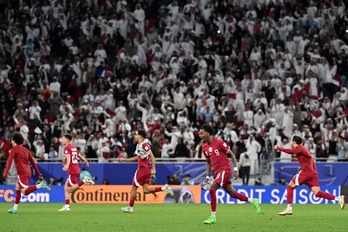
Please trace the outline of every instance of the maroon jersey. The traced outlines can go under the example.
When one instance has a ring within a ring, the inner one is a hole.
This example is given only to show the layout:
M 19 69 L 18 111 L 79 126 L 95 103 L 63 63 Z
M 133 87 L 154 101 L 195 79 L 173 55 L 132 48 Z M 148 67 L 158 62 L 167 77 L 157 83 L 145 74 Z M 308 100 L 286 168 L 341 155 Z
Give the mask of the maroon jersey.
M 9 155 L 6 166 L 5 171 L 3 175 L 5 177 L 7 177 L 8 173 L 14 159 L 15 168 L 16 166 L 17 174 L 20 176 L 31 176 L 30 164 L 31 164 L 39 176 L 41 176 L 41 174 L 35 161 L 35 160 L 28 149 L 20 145 L 16 145 L 15 147 L 10 150 Z
M 150 157 L 151 147 L 150 147 L 148 139 L 146 139 L 141 143 L 137 144 L 135 153 L 138 157 L 138 169 L 142 168 L 140 167 L 151 168 L 150 161 Z
M 211 161 L 212 167 L 214 174 L 214 175 L 223 169 L 226 170 L 231 170 L 231 168 L 230 163 L 226 154 L 230 149 L 230 148 L 223 140 L 214 138 L 211 143 L 212 144 L 204 143 L 202 147 L 202 151 L 205 157 Z
M 283 148 L 279 147 L 278 150 L 279 150 L 292 155 L 297 158 L 298 161 L 301 167 L 301 171 L 304 173 L 311 173 L 318 174 L 317 171 L 315 164 L 310 153 L 307 148 L 302 145 L 298 145 L 296 148 L 292 149 Z
M 80 169 L 78 160 L 78 156 L 79 152 L 76 147 L 71 144 L 69 144 L 64 147 L 64 155 L 67 156 L 65 157 L 70 156 L 70 160 L 71 160 L 70 164 L 68 168 L 68 174 L 80 174 Z

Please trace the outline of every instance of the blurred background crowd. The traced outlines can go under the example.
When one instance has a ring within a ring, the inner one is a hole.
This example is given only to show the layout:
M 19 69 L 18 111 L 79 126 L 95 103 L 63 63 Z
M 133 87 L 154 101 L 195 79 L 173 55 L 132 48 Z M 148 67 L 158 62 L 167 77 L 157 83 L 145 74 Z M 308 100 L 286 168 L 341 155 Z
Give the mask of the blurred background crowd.
M 0 94 L 0 128 L 2 159 L 6 159 L 10 145 L 9 139 L 14 131 L 20 131 L 26 139 L 25 144 L 37 159 L 42 161 L 61 160 L 63 156 L 59 139 L 63 133 L 70 132 L 74 137 L 72 143 L 88 158 L 97 162 L 113 162 L 117 157 L 132 156 L 135 149 L 134 132 L 142 127 L 147 131 L 154 155 L 159 158 L 202 158 L 198 130 L 203 123 L 212 123 L 218 136 L 228 142 L 238 158 L 245 153 L 243 165 L 251 165 L 251 174 L 259 173 L 260 160 L 270 161 L 276 158 L 282 161 L 291 161 L 291 157 L 272 151 L 273 144 L 290 147 L 292 135 L 301 135 L 314 158 L 323 161 L 347 161 L 348 147 L 347 118 L 348 82 L 348 18 L 345 0 L 317 1 L 299 0 L 184 0 L 180 1 L 152 0 L 123 1 L 113 0 L 0 0 Z

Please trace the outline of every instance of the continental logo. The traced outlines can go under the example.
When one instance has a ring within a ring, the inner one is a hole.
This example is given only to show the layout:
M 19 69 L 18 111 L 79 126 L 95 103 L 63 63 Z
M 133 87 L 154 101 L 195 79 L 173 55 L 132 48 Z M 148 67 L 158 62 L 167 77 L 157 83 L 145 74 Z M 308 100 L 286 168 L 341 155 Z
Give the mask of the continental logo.
M 79 189 L 73 193 L 72 197 L 72 201 L 76 203 L 128 203 L 131 196 L 130 192 L 131 190 L 131 186 L 85 186 Z M 136 196 L 136 202 L 147 203 L 156 203 L 158 199 L 152 194 L 144 194 L 141 187 L 139 188 Z M 165 193 L 159 193 L 156 195 L 163 195 L 162 199 L 164 199 Z
M 20 202 L 50 202 L 50 197 L 49 193 L 32 193 L 26 196 L 22 194 L 21 197 Z M 11 189 L 0 189 L 0 202 L 14 202 L 15 198 L 15 191 Z

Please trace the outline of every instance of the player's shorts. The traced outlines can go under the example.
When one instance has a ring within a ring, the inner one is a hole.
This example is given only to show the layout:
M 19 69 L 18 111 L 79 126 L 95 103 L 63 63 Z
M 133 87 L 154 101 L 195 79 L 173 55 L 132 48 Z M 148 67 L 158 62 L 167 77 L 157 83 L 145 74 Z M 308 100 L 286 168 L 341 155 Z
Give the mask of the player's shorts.
M 26 175 L 18 175 L 18 177 L 17 182 L 20 187 L 20 189 L 24 188 L 28 188 L 30 184 L 29 185 L 30 176 Z
M 300 172 L 293 177 L 291 181 L 297 185 L 298 186 L 300 186 L 304 184 L 308 186 L 310 189 L 315 186 L 319 187 L 318 175 L 314 173 L 304 173 L 300 171 Z
M 149 184 L 151 179 L 151 169 L 145 168 L 141 168 L 137 170 L 134 175 L 133 182 L 132 181 L 133 186 L 143 186 L 145 184 Z
M 231 184 L 232 182 L 230 178 L 231 176 L 232 170 L 230 169 L 222 169 L 218 171 L 215 173 L 214 171 L 214 182 L 215 182 L 221 186 L 224 186 L 226 184 Z
M 66 185 L 69 187 L 71 187 L 76 184 L 78 183 L 79 179 L 79 174 L 69 174 L 66 181 Z

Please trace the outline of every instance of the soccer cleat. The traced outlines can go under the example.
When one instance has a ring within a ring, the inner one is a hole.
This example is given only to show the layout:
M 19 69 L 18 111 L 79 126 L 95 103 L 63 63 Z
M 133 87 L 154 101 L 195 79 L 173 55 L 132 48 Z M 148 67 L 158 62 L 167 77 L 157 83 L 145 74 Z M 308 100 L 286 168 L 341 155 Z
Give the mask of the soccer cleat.
M 43 180 L 44 181 L 42 181 L 39 183 L 41 187 L 42 188 L 46 188 L 44 189 L 50 190 L 50 188 L 47 184 L 47 182 Z
M 209 218 L 202 222 L 205 224 L 215 224 L 216 222 L 216 217 L 214 217 L 210 216 Z
M 121 210 L 126 213 L 133 213 L 134 212 L 133 208 L 132 208 L 128 206 L 126 207 L 122 207 Z
M 286 209 L 278 214 L 280 215 L 278 216 L 282 216 L 291 215 L 293 214 L 293 210 L 291 209 Z
M 253 201 L 253 203 L 252 203 L 257 213 L 257 214 L 261 214 L 261 209 L 259 205 L 259 202 L 257 198 L 254 198 Z
M 94 185 L 95 183 L 92 178 L 91 178 L 87 176 L 86 175 L 83 179 L 84 184 Z
M 62 208 L 57 211 L 61 211 L 59 212 L 67 211 L 71 211 L 70 207 L 63 206 Z
M 169 186 L 168 184 L 167 184 L 163 186 L 162 189 L 162 190 L 166 192 L 172 196 L 174 196 L 174 192 L 173 191 Z
M 16 214 L 17 212 L 18 211 L 12 208 L 8 210 L 8 213 L 12 214 Z
M 345 207 L 345 196 L 343 195 L 340 196 L 340 201 L 339 201 L 341 209 L 343 210 Z

